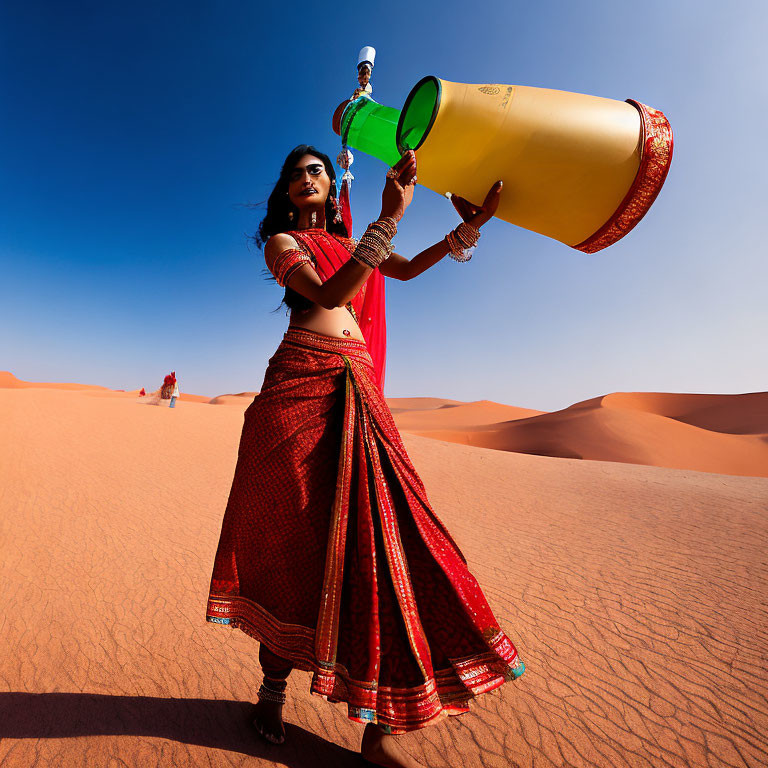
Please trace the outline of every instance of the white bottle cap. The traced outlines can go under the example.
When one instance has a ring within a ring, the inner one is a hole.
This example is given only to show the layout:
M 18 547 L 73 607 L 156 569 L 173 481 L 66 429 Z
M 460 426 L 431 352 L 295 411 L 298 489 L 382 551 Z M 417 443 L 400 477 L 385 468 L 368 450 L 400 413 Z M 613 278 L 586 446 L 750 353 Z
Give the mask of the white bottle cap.
M 365 46 L 360 50 L 358 60 L 358 66 L 364 62 L 368 61 L 373 68 L 376 53 L 374 48 L 370 46 Z

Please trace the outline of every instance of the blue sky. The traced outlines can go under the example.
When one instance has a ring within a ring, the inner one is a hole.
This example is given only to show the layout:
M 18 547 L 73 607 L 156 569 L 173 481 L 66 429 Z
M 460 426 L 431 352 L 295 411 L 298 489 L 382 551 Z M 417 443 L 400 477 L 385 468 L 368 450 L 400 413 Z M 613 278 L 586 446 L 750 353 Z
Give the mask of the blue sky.
M 765 243 L 767 57 L 762 36 L 768 15 L 765 2 L 459 2 L 290 4 L 225 1 L 176 3 L 34 2 L 6 2 L 0 11 L 0 367 L 30 381 L 74 381 L 124 389 L 156 388 L 173 368 L 184 391 L 210 395 L 261 388 L 264 370 L 287 325 L 279 287 L 262 278 L 263 255 L 246 241 L 263 214 L 246 206 L 266 199 L 289 149 L 306 141 L 335 156 L 340 142 L 331 129 L 331 113 L 354 87 L 357 52 L 365 44 L 377 48 L 373 97 L 399 109 L 411 87 L 426 74 L 466 83 L 496 82 L 553 88 L 618 99 L 634 98 L 665 111 L 675 134 L 675 154 L 665 186 L 648 215 L 624 240 L 591 256 L 502 221 L 491 221 L 470 264 L 445 259 L 410 283 L 387 280 L 388 360 L 385 395 L 486 399 L 549 411 L 611 391 L 747 392 L 767 389 L 768 263 Z M 441 238 L 459 221 L 448 200 L 419 187 L 397 237 L 397 251 L 409 257 Z M 356 236 L 378 213 L 385 166 L 357 152 L 353 196 Z

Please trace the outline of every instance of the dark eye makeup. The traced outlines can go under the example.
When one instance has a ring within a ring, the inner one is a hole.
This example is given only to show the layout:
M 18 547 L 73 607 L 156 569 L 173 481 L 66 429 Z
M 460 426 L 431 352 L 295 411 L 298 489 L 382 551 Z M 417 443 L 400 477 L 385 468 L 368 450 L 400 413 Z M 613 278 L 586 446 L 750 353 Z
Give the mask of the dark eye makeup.
M 324 169 L 323 164 L 312 164 L 305 167 L 310 176 L 317 176 L 321 175 Z M 302 177 L 305 169 L 303 168 L 295 168 L 290 175 L 290 181 L 296 181 Z

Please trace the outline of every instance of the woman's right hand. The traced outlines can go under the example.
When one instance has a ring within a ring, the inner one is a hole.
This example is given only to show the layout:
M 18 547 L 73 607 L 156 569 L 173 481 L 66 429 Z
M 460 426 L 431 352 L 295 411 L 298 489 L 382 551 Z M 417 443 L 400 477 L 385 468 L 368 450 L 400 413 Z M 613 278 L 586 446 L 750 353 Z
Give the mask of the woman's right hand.
M 390 217 L 399 222 L 412 199 L 416 180 L 416 158 L 414 150 L 408 150 L 392 169 L 393 175 L 388 174 L 382 196 L 381 217 Z

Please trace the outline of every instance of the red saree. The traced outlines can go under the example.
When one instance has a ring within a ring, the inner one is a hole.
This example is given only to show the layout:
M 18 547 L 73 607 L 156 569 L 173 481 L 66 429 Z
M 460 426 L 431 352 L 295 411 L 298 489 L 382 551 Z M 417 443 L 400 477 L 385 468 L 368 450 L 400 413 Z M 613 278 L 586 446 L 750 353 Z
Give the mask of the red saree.
M 469 700 L 523 674 L 525 667 L 509 637 L 502 631 L 460 549 L 431 508 L 423 484 L 409 458 L 376 379 L 374 363 L 364 341 L 332 337 L 291 325 L 268 365 L 262 389 L 245 412 L 237 463 L 214 563 L 206 620 L 240 629 L 298 668 L 312 672 L 311 692 L 333 702 L 347 702 L 349 719 L 382 724 L 393 735 L 414 730 L 469 711 Z

